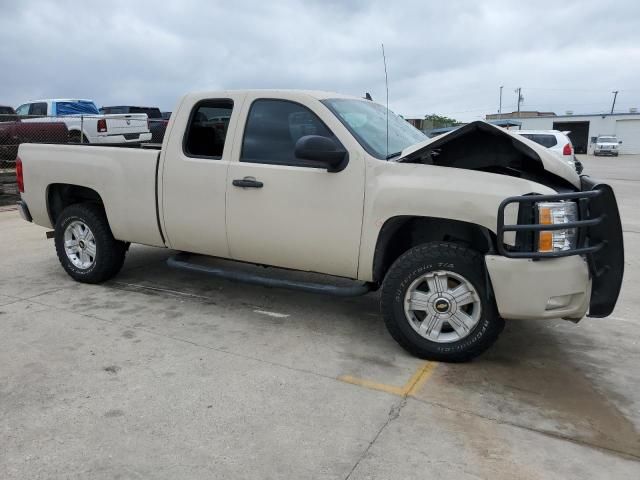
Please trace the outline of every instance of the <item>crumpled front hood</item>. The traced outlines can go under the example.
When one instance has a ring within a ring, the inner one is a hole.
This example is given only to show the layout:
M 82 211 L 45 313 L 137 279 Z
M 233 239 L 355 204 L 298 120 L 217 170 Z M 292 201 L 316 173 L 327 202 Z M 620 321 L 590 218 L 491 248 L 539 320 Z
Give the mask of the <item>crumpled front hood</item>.
M 541 169 L 570 183 L 580 189 L 580 179 L 575 169 L 542 146 L 522 136 L 510 132 L 502 128 L 483 121 L 475 121 L 445 134 L 408 147 L 393 161 L 402 162 L 414 161 L 426 155 L 433 156 L 433 163 L 437 165 L 482 170 L 488 170 L 493 167 L 513 171 L 535 171 Z M 439 157 L 446 157 L 440 162 Z

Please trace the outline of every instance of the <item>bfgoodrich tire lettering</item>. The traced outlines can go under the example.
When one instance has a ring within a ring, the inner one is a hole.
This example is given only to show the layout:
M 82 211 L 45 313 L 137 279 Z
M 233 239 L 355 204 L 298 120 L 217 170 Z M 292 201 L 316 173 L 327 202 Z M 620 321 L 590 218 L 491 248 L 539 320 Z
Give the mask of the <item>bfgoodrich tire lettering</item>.
M 412 354 L 421 358 L 440 361 L 455 362 L 467 361 L 479 355 L 495 342 L 503 328 L 504 322 L 498 315 L 494 300 L 489 296 L 485 278 L 483 256 L 476 251 L 453 243 L 434 242 L 417 246 L 406 252 L 396 260 L 389 270 L 382 285 L 381 308 L 387 328 L 392 336 L 401 346 Z M 476 299 L 474 307 L 480 309 L 472 325 L 460 339 L 455 339 L 455 334 L 451 341 L 433 340 L 426 338 L 413 327 L 405 311 L 405 301 L 408 288 L 422 277 L 429 278 L 441 275 L 445 275 L 449 271 L 452 277 L 463 279 L 473 292 Z
M 64 209 L 56 223 L 54 236 L 57 255 L 62 266 L 69 275 L 76 280 L 85 283 L 98 283 L 108 280 L 117 274 L 123 265 L 126 252 L 126 243 L 114 239 L 102 207 L 96 204 L 85 203 L 72 205 Z M 79 268 L 70 258 L 65 248 L 65 233 L 69 225 L 83 224 L 90 230 L 95 242 L 95 251 L 93 260 L 87 268 Z

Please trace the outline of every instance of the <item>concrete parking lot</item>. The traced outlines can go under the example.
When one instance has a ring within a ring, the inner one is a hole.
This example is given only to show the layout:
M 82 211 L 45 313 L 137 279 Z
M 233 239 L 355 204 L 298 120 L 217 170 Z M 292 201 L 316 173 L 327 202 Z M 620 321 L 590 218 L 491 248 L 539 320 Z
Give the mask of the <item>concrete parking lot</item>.
M 509 321 L 497 345 L 471 364 L 437 364 L 410 357 L 388 336 L 378 312 L 377 295 L 343 299 L 237 284 L 172 270 L 164 263 L 170 251 L 139 246 L 131 248 L 123 272 L 114 280 L 96 287 L 73 282 L 62 270 L 43 228 L 21 221 L 16 210 L 0 211 L 0 479 L 72 478 L 113 479 L 271 478 L 384 479 L 433 478 L 471 479 L 606 478 L 640 478 L 640 214 L 637 207 L 640 184 L 640 155 L 615 158 L 582 157 L 586 172 L 615 185 L 625 230 L 626 274 L 621 298 L 612 318 L 583 320 L 578 324 L 562 321 Z

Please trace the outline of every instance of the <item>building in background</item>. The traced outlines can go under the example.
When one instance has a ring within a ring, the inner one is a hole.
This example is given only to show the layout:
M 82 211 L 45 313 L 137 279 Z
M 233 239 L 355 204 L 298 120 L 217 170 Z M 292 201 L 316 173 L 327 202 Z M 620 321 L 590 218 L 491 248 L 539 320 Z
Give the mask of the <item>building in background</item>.
M 489 120 L 514 119 L 542 117 L 557 116 L 554 112 L 525 111 L 520 111 L 518 112 L 487 114 L 485 118 Z
M 592 153 L 596 138 L 600 135 L 614 135 L 621 141 L 620 154 L 640 154 L 640 114 L 634 108 L 628 113 L 600 114 L 568 115 L 556 115 L 551 112 L 520 112 L 520 114 L 536 113 L 539 115 L 523 116 L 513 116 L 513 112 L 500 115 L 505 120 L 517 118 L 521 123 L 520 130 L 550 130 L 569 131 L 569 136 L 574 146 L 576 153 Z M 499 114 L 489 114 L 484 117 L 488 120 L 498 119 Z

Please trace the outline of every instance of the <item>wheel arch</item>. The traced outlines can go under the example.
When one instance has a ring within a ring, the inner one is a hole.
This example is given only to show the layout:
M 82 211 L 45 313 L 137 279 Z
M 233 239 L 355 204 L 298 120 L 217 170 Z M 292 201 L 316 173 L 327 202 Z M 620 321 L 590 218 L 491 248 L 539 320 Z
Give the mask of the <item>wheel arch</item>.
M 496 235 L 484 226 L 464 221 L 435 217 L 411 216 L 395 216 L 386 220 L 379 232 L 374 253 L 372 276 L 374 283 L 380 284 L 393 262 L 405 252 L 414 246 L 432 241 L 444 241 L 462 244 L 470 247 L 484 254 L 495 252 Z
M 58 183 L 48 185 L 46 194 L 47 210 L 51 224 L 55 226 L 57 220 L 64 209 L 71 205 L 81 203 L 93 203 L 98 205 L 104 209 L 104 203 L 100 194 L 94 189 L 88 187 L 72 184 Z

